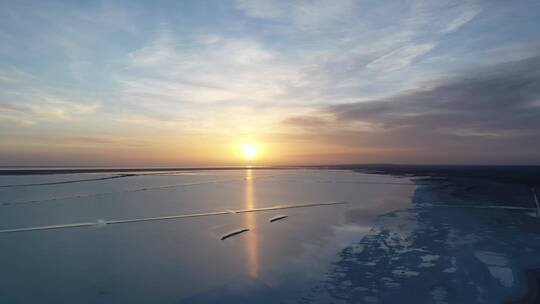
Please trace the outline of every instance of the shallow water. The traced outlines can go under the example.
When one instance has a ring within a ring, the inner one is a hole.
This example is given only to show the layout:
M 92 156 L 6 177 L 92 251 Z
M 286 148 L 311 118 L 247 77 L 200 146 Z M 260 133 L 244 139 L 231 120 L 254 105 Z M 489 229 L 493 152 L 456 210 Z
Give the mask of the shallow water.
M 0 190 L 0 230 L 86 222 L 98 224 L 87 227 L 8 233 L 0 233 L 0 303 L 7 303 L 240 303 L 247 302 L 270 303 L 297 303 L 315 295 L 321 301 L 328 293 L 314 288 L 323 280 L 342 250 L 368 234 L 378 216 L 396 210 L 409 208 L 415 187 L 411 179 L 379 175 L 369 175 L 344 171 L 292 170 L 249 170 L 242 170 L 147 174 L 109 179 L 98 179 L 115 176 L 104 174 L 79 174 L 0 177 Z M 221 211 L 230 212 L 209 216 L 109 225 L 105 221 L 169 216 Z M 345 204 L 239 213 L 229 211 L 270 207 L 323 203 L 344 201 Z M 250 230 L 222 240 L 223 235 L 240 229 Z M 288 216 L 270 224 L 270 219 L 279 216 Z

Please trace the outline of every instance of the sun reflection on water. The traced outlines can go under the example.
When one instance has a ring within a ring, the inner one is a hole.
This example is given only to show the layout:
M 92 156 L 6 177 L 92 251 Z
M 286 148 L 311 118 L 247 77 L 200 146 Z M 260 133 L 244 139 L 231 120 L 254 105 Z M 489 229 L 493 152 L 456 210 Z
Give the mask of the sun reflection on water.
M 259 274 L 258 240 L 256 232 L 251 232 L 246 235 L 246 243 L 247 265 L 248 274 L 253 278 L 257 278 Z M 248 209 L 256 208 L 255 203 L 255 196 L 253 182 L 253 176 L 252 169 L 247 169 L 246 172 L 245 203 L 245 208 Z M 255 213 L 247 212 L 245 215 L 245 226 L 253 230 L 256 226 L 256 222 Z

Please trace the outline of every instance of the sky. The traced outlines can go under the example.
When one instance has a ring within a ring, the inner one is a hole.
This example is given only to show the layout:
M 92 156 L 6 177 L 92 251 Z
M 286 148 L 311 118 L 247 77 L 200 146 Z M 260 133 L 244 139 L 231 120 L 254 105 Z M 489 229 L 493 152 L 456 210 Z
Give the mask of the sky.
M 464 1 L 373 1 L 361 0 L 265 1 L 5 1 L 0 2 L 0 166 L 223 166 L 247 164 L 238 151 L 242 143 L 258 143 L 259 153 L 250 165 L 298 165 L 364 163 L 445 164 L 540 164 L 540 1 Z

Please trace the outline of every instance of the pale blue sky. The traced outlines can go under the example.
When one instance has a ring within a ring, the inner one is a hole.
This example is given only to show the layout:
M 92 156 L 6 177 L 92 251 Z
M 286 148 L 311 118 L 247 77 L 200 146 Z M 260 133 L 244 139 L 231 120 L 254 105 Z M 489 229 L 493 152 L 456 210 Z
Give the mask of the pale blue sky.
M 469 123 L 467 129 L 458 131 L 447 124 L 432 137 L 460 134 L 459 149 L 475 135 L 470 148 L 478 153 L 469 160 L 442 155 L 450 138 L 442 145 L 437 142 L 415 143 L 419 148 L 405 148 L 395 140 L 352 143 L 359 137 L 393 138 L 385 116 L 379 121 L 364 119 L 344 122 L 334 110 L 343 106 L 383 102 L 390 99 L 399 105 L 399 96 L 424 90 L 438 91 L 448 83 L 467 83 L 461 79 L 471 76 L 481 79 L 498 64 L 521 61 L 540 55 L 540 1 L 242 1 L 0 1 L 0 138 L 0 165 L 47 164 L 125 164 L 118 154 L 155 153 L 169 149 L 186 152 L 186 158 L 130 158 L 128 163 L 163 164 L 187 164 L 205 162 L 188 155 L 196 155 L 208 140 L 224 145 L 239 138 L 274 143 L 276 147 L 291 147 L 291 159 L 301 163 L 302 158 L 330 162 L 423 162 L 415 155 L 422 154 L 431 162 L 457 162 L 528 163 L 540 161 L 532 152 L 540 152 L 538 143 L 529 149 L 509 149 L 503 158 L 474 144 L 497 137 L 508 145 L 519 136 L 521 145 L 538 138 L 538 123 L 509 137 L 508 129 L 486 128 L 491 117 L 477 117 L 478 124 Z M 537 114 L 539 105 L 534 101 L 538 96 L 535 86 L 526 102 Z M 279 150 L 275 162 L 283 161 L 287 154 Z M 62 151 L 72 151 L 67 159 Z M 334 141 L 341 136 L 347 140 Z

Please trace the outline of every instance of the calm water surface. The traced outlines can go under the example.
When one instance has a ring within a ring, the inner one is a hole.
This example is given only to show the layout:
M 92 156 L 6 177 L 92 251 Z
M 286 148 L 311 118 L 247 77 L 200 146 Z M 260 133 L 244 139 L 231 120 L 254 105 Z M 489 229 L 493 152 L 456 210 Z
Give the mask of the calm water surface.
M 343 171 L 292 170 L 199 171 L 174 174 L 144 174 L 133 176 L 62 184 L 66 181 L 94 179 L 113 176 L 105 174 L 80 174 L 0 177 L 0 228 L 5 229 L 109 220 L 130 219 L 278 206 L 331 202 L 346 202 L 346 204 L 266 211 L 124 224 L 0 234 L 0 303 L 242 303 L 246 302 L 271 303 L 296 303 L 308 298 L 326 302 L 329 296 L 319 288 L 340 251 L 368 233 L 379 215 L 395 210 L 408 208 L 415 188 L 411 179 L 377 175 L 368 175 Z M 221 236 L 244 227 L 250 230 L 222 241 Z M 271 223 L 268 219 L 285 214 L 285 219 Z

